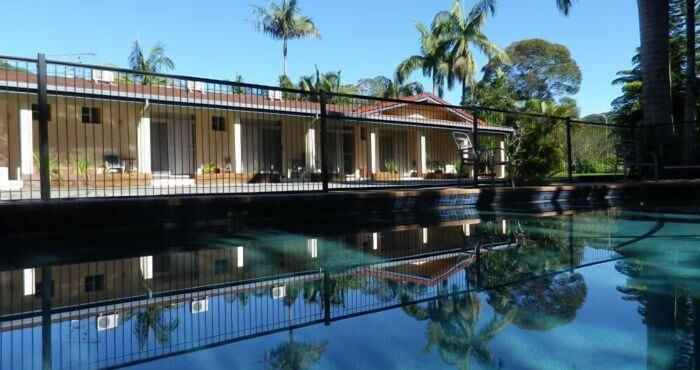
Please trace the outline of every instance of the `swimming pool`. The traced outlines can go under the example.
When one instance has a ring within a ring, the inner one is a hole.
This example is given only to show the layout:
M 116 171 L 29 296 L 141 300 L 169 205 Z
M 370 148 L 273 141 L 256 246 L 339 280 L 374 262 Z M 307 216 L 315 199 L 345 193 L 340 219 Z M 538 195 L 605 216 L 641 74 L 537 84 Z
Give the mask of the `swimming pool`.
M 698 362 L 700 291 L 700 218 L 690 213 L 636 211 L 613 209 L 546 215 L 466 211 L 455 213 L 438 222 L 369 220 L 364 224 L 273 226 L 223 226 L 191 233 L 168 232 L 155 235 L 97 234 L 65 241 L 47 240 L 36 247 L 43 252 L 7 260 L 0 273 L 0 369 L 249 369 L 268 368 L 291 369 L 640 369 L 694 368 Z

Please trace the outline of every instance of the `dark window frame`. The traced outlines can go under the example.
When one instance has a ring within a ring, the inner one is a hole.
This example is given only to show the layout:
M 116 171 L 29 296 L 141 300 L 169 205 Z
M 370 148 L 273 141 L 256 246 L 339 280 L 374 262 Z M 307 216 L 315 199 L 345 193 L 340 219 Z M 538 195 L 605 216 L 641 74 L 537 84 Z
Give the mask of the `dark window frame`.
M 211 119 L 211 126 L 213 131 L 222 132 L 226 132 L 226 117 L 222 116 L 212 116 Z
M 218 259 L 214 261 L 214 273 L 217 274 L 222 274 L 229 273 L 231 270 L 231 263 L 229 259 L 224 258 L 222 259 Z
M 81 122 L 84 124 L 94 124 L 98 125 L 102 123 L 101 116 L 102 110 L 98 107 L 93 107 L 83 106 L 81 109 Z
M 37 104 L 33 103 L 32 105 L 31 103 L 32 116 L 32 120 L 34 121 L 38 121 L 39 119 L 39 111 L 38 102 Z M 47 104 L 48 121 L 52 121 L 52 115 L 51 104 Z
M 105 289 L 105 274 L 98 274 L 96 275 L 89 275 L 84 278 L 84 291 L 87 293 L 93 293 L 101 291 Z

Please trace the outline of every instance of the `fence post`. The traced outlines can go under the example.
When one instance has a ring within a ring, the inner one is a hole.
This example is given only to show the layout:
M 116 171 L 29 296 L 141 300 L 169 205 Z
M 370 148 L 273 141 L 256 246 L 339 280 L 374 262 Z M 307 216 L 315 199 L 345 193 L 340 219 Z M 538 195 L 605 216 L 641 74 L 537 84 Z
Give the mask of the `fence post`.
M 331 322 L 331 306 L 330 302 L 331 292 L 331 284 L 329 274 L 326 270 L 323 273 L 323 290 L 322 297 L 323 295 L 324 315 L 324 323 L 327 327 Z
M 42 281 L 40 286 L 41 292 L 42 312 L 41 320 L 42 334 L 42 370 L 48 370 L 52 369 L 52 347 L 51 310 L 52 306 L 51 299 L 53 283 L 51 267 L 41 267 L 41 275 Z
M 566 135 L 567 157 L 567 165 L 568 181 L 573 183 L 573 170 L 572 147 L 571 123 L 570 116 L 566 120 Z
M 479 187 L 478 173 L 478 169 L 480 165 L 479 140 L 478 124 L 479 118 L 478 111 L 475 110 L 472 115 L 473 119 L 472 127 L 473 133 L 473 142 L 472 144 L 474 149 L 474 153 L 475 157 L 473 163 L 473 184 L 475 187 Z
M 328 192 L 329 188 L 328 187 L 329 178 L 328 180 L 328 166 L 326 146 L 327 126 L 327 97 L 325 93 L 321 91 L 320 96 L 320 111 L 321 121 L 320 140 L 321 160 L 322 182 L 322 188 L 323 192 Z
M 47 68 L 45 55 L 39 52 L 37 60 L 37 80 L 38 102 L 39 142 L 39 162 L 40 186 L 41 200 L 50 200 L 50 180 L 49 157 L 49 151 L 48 110 L 47 87 Z

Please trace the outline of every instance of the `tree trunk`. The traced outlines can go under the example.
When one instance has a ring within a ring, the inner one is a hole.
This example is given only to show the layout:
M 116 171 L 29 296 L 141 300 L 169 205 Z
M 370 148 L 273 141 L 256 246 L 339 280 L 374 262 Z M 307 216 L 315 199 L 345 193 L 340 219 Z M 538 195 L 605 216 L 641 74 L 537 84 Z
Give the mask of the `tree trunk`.
M 288 52 L 287 39 L 283 40 L 283 74 L 284 76 L 288 76 L 287 63 L 287 56 Z
M 467 90 L 467 77 L 465 76 L 462 81 L 462 96 L 460 105 L 464 105 L 466 103 L 467 99 L 467 95 L 468 91 Z
M 641 47 L 640 57 L 643 82 L 642 100 L 643 114 L 643 126 L 641 130 L 642 150 L 647 158 L 650 151 L 658 153 L 664 157 L 664 146 L 669 143 L 673 133 L 669 52 L 669 0 L 638 0 Z
M 684 143 L 683 159 L 685 164 L 689 164 L 694 159 L 695 151 L 696 105 L 696 97 L 695 93 L 696 85 L 696 69 L 695 46 L 696 41 L 695 22 L 695 0 L 686 0 L 686 51 L 687 55 L 686 78 L 686 94 L 685 99 L 683 133 Z

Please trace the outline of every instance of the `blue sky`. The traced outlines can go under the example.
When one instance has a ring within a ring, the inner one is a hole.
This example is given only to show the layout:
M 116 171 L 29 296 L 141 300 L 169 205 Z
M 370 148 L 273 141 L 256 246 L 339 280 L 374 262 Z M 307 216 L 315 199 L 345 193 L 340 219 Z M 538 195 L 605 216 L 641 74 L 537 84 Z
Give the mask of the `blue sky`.
M 82 59 L 85 63 L 126 65 L 131 42 L 138 37 L 146 48 L 158 41 L 165 42 L 169 54 L 176 62 L 176 73 L 230 79 L 240 73 L 247 82 L 275 85 L 281 70 L 281 45 L 256 31 L 253 27 L 250 4 L 265 4 L 265 0 L 191 1 L 122 1 L 26 0 L 6 3 L 0 16 L 0 31 L 3 35 L 0 54 L 32 56 L 41 51 L 57 59 L 76 61 L 64 54 L 92 52 L 97 56 Z M 579 0 L 569 18 L 556 11 L 555 0 L 500 0 L 497 15 L 489 21 L 484 33 L 502 47 L 521 39 L 538 37 L 567 45 L 582 69 L 583 81 L 580 93 L 576 97 L 584 114 L 608 111 L 611 99 L 619 95 L 619 87 L 611 86 L 610 82 L 618 70 L 629 68 L 630 60 L 639 41 L 636 0 Z M 449 8 L 452 0 L 355 0 L 351 1 L 299 0 L 304 13 L 312 17 L 322 33 L 322 39 L 294 41 L 290 44 L 289 72 L 295 82 L 300 75 L 313 73 L 315 63 L 322 71 L 341 70 L 344 83 L 381 74 L 391 76 L 397 64 L 406 57 L 418 51 L 418 34 L 414 27 L 417 21 L 429 22 L 437 11 Z M 460 92 L 458 88 L 446 96 L 449 101 L 458 102 Z M 429 88 L 428 81 L 416 75 Z M 463 0 L 470 7 L 474 0 Z

